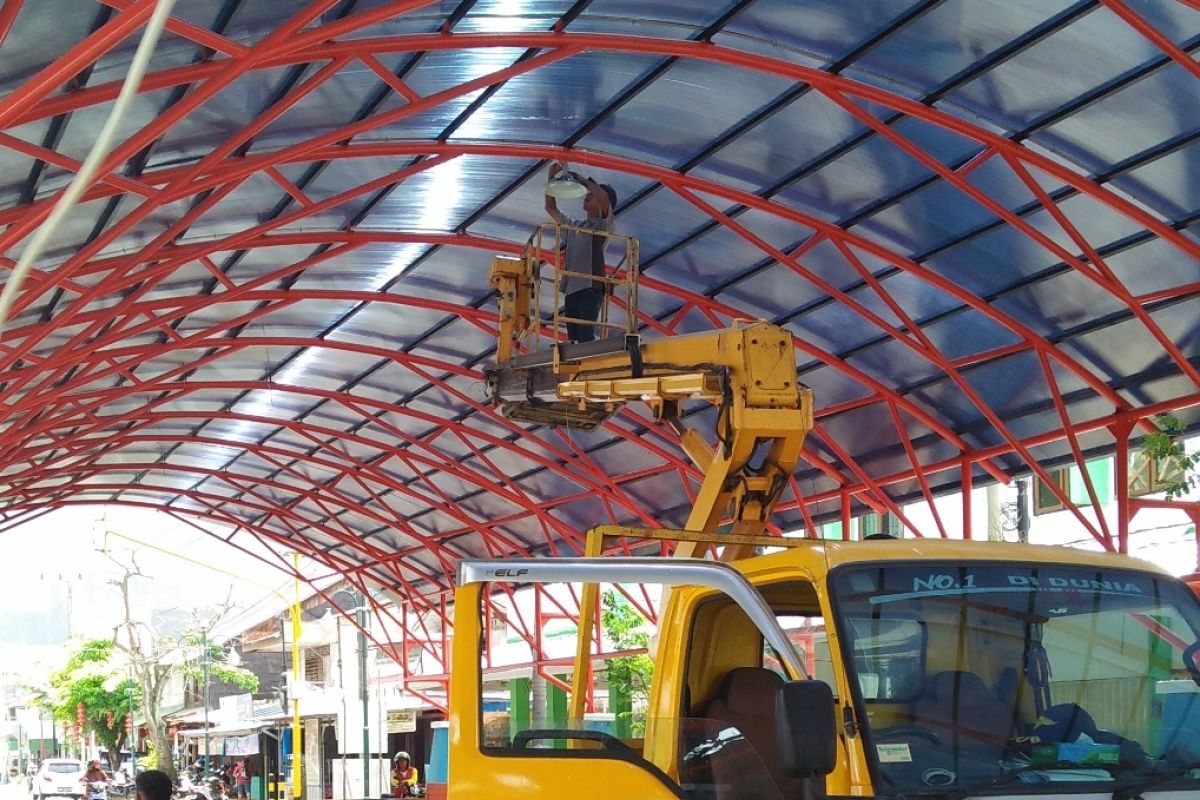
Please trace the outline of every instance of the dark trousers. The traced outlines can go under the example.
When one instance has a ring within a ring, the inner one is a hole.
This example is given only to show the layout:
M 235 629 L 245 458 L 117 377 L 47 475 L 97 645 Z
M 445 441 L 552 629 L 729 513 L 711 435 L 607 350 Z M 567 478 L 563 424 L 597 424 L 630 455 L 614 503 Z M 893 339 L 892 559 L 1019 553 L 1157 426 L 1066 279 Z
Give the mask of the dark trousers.
M 573 292 L 566 295 L 563 307 L 563 314 L 568 317 L 596 322 L 599 317 L 604 294 L 604 290 L 598 287 L 594 287 Z M 582 323 L 567 322 L 567 334 L 570 342 L 589 342 L 595 338 L 596 326 Z

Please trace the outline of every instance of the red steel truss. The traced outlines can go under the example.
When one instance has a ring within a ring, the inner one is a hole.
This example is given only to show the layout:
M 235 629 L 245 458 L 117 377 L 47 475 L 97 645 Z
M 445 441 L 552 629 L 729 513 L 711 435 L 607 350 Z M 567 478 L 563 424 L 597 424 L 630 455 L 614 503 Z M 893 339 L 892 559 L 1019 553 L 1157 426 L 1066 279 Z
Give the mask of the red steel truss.
M 858 325 L 892 341 L 955 386 L 997 439 L 981 446 L 917 395 L 797 335 L 796 355 L 862 387 L 860 398 L 822 406 L 803 461 L 834 487 L 806 492 L 794 478 L 781 510 L 797 512 L 811 535 L 832 504 L 845 524 L 864 508 L 895 514 L 915 535 L 971 535 L 971 488 L 979 478 L 1008 482 L 1016 471 L 1036 474 L 1104 549 L 1126 552 L 1132 516 L 1157 501 L 1131 499 L 1123 485 L 1131 436 L 1152 429 L 1155 415 L 1200 406 L 1200 370 L 1154 307 L 1200 294 L 1200 280 L 1139 293 L 1129 288 L 1056 197 L 1057 188 L 1083 196 L 1160 242 L 1185 263 L 1200 263 L 1198 239 L 1105 182 L 963 115 L 830 71 L 710 42 L 573 31 L 372 35 L 371 27 L 434 4 L 427 0 L 386 3 L 336 19 L 324 19 L 335 0 L 307 2 L 252 46 L 175 17 L 167 30 L 209 50 L 211 57 L 148 73 L 141 93 L 183 89 L 182 98 L 123 138 L 84 197 L 88 208 L 123 198 L 123 214 L 58 264 L 33 270 L 0 342 L 1 465 L 0 532 L 67 505 L 104 501 L 159 508 L 228 543 L 246 533 L 302 552 L 366 593 L 382 586 L 403 598 L 397 613 L 372 598 L 374 609 L 404 631 L 400 641 L 376 643 L 404 665 L 414 647 L 431 657 L 438 674 L 404 677 L 408 689 L 438 705 L 428 688 L 445 679 L 450 624 L 445 613 L 456 564 L 465 557 L 582 552 L 582 534 L 559 510 L 591 501 L 604 511 L 597 522 L 659 521 L 632 487 L 647 479 L 671 479 L 686 503 L 699 478 L 671 431 L 630 410 L 606 427 L 610 435 L 645 454 L 645 461 L 621 473 L 559 431 L 531 436 L 464 387 L 481 379 L 479 359 L 440 357 L 317 332 L 292 336 L 267 331 L 272 316 L 341 304 L 437 314 L 493 336 L 493 307 L 392 291 L 291 285 L 304 272 L 379 245 L 447 248 L 482 266 L 490 253 L 517 253 L 521 243 L 460 230 L 332 228 L 319 215 L 462 158 L 529 164 L 562 158 L 656 184 L 853 315 Z M 678 59 L 806 85 L 958 193 L 1028 239 L 1114 302 L 1156 344 L 1158 356 L 1193 387 L 1156 403 L 1135 403 L 1103 372 L 996 304 L 885 241 L 840 226 L 821 213 L 646 159 L 529 141 L 389 140 L 387 127 L 590 52 Z M 76 76 L 125 44 L 152 12 L 153 0 L 103 0 L 112 18 L 16 87 L 0 104 L 0 154 L 75 172 L 78 159 L 17 134 L 15 129 L 113 102 L 117 81 L 59 91 Z M 278 102 L 186 163 L 129 172 L 125 166 L 234 83 L 306 63 L 314 66 Z M 220 377 L 228 364 L 245 370 L 263 351 L 394 365 L 449 400 L 455 413 L 435 413 L 354 385 L 336 389 L 275 381 L 275 362 L 252 377 Z M 272 147 L 250 147 L 274 123 L 345 70 L 376 74 L 400 105 Z M 961 357 L 946 354 L 877 276 L 879 261 L 1003 328 L 1011 342 Z M 1034 359 L 1058 424 L 1034 434 L 1021 432 L 971 384 L 967 371 L 1023 355 Z M 384 56 L 523 48 L 527 57 L 426 96 L 383 65 Z M 716 327 L 746 314 L 732 305 L 648 274 L 641 291 L 670 300 L 674 312 L 641 317 L 648 330 L 669 335 L 697 317 Z M 839 416 L 865 410 L 901 444 L 906 467 L 881 474 L 829 429 Z M 253 180 L 266 181 L 293 203 L 285 213 L 228 225 L 216 235 L 192 236 Z M 396 163 L 405 164 L 318 198 L 288 176 L 297 165 Z M 6 267 L 58 197 L 51 193 L 0 210 L 0 266 Z M 977 153 L 959 166 L 950 166 L 909 139 L 878 108 L 973 142 Z M 1116 454 L 1118 514 L 1106 519 L 1084 464 L 1100 433 Z M 540 635 L 544 619 L 579 614 L 539 590 L 537 619 L 506 619 L 534 652 L 533 668 L 555 681 Z M 1093 502 L 1080 508 L 1038 462 L 1037 448 L 1064 442 Z M 1102 5 L 1183 69 L 1200 78 L 1194 58 L 1121 0 Z M 971 179 L 983 167 L 1004 170 L 1045 214 L 1036 224 Z M 220 255 L 240 251 L 284 255 L 299 247 L 311 251 L 245 277 L 221 271 Z M 782 250 L 730 209 L 746 208 L 795 227 L 800 246 Z M 812 250 L 831 245 L 865 287 L 849 292 L 812 265 Z M 934 519 L 933 530 L 919 530 L 888 489 L 913 484 Z M 244 453 L 225 468 L 171 457 L 182 444 Z M 934 505 L 938 488 L 954 483 L 964 488 L 958 523 Z M 533 491 L 513 473 L 513 463 L 556 477 L 552 495 Z M 212 293 L 173 292 L 173 281 L 198 267 L 215 284 Z M 1 44 L 30 3 L 0 1 Z M 954 455 L 929 458 L 912 443 L 923 436 L 940 439 Z M 1081 414 L 1069 394 L 1083 391 L 1103 405 Z M 214 422 L 254 434 L 220 437 L 204 429 Z M 464 491 L 486 494 L 486 507 L 460 501 Z M 443 618 L 439 635 L 425 628 L 428 613 Z M 440 524 L 426 525 L 412 509 L 435 513 Z M 321 405 L 322 416 L 285 412 Z M 225 525 L 232 533 L 218 534 L 199 520 Z M 649 598 L 630 596 L 649 615 Z

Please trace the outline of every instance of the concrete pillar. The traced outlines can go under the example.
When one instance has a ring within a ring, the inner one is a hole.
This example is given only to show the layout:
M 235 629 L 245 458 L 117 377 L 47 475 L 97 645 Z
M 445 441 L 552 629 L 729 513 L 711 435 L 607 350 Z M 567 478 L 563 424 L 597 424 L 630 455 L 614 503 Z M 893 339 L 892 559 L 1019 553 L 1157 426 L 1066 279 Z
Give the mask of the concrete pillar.
M 991 483 L 986 488 L 988 524 L 988 541 L 1004 541 L 1003 516 L 1001 497 L 1001 487 L 999 483 Z
M 531 680 L 526 678 L 520 678 L 510 681 L 509 685 L 510 707 L 510 736 L 514 736 L 520 732 L 531 728 L 530 710 Z
M 543 677 L 535 672 L 532 677 L 530 689 L 531 693 L 530 697 L 532 713 L 532 728 L 548 728 L 547 699 L 547 682 Z

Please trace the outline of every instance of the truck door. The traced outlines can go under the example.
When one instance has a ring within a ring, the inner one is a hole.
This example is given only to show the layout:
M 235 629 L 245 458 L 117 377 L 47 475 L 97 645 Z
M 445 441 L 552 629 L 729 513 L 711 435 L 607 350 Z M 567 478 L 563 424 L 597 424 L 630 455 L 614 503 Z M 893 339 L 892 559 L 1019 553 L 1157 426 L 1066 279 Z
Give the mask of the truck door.
M 521 707 L 529 708 L 523 692 L 513 692 L 512 683 L 530 675 L 532 655 L 520 648 L 537 647 L 544 681 L 569 687 L 568 672 L 572 669 L 573 631 L 565 631 L 560 646 L 551 641 L 555 625 L 567 622 L 582 581 L 611 587 L 644 584 L 685 587 L 728 599 L 752 624 L 751 636 L 761 663 L 762 641 L 768 640 L 791 676 L 804 675 L 801 661 L 769 606 L 742 574 L 728 565 L 695 559 L 606 558 L 602 559 L 554 559 L 463 563 L 455 604 L 454 657 L 450 681 L 450 734 L 448 792 L 450 800 L 493 800 L 506 797 L 587 800 L 682 798 L 725 800 L 734 781 L 687 774 L 680 760 L 681 732 L 687 725 L 687 694 L 682 683 L 691 604 L 673 598 L 663 612 L 655 674 L 650 689 L 644 730 L 616 730 L 612 719 L 586 718 L 578 725 L 569 725 L 561 718 L 534 720 L 522 715 Z M 505 652 L 485 621 L 496 613 L 524 629 L 526 641 Z M 731 751 L 747 736 L 726 720 L 701 748 Z M 612 687 L 604 676 L 597 678 L 592 708 L 613 704 Z M 749 769 L 756 752 L 741 747 L 740 765 Z M 754 795 L 755 800 L 774 800 L 778 796 L 767 792 Z M 825 709 L 832 730 L 833 706 Z M 783 680 L 773 674 L 776 690 Z
M 681 728 L 679 758 L 681 782 L 695 800 L 749 800 L 825 796 L 827 787 L 825 777 L 807 779 L 812 785 L 788 775 L 778 757 L 775 695 L 788 676 L 779 653 L 741 609 L 724 595 L 708 594 L 686 616 L 690 621 L 686 650 L 685 686 L 686 710 Z M 812 583 L 791 581 L 761 589 L 776 619 L 804 664 L 804 675 L 828 684 L 837 700 L 838 691 L 829 636 Z M 848 771 L 841 765 L 827 783 L 840 794 Z M 839 764 L 846 764 L 844 743 L 839 742 Z
M 448 783 L 448 800 L 502 800 L 508 798 L 559 800 L 569 795 L 570 800 L 611 800 L 615 797 L 651 800 L 685 797 L 675 780 L 642 757 L 640 738 L 631 736 L 627 717 L 617 724 L 616 713 L 595 715 L 582 726 L 567 725 L 565 684 L 569 685 L 574 627 L 563 612 L 571 604 L 571 589 L 562 583 L 497 593 L 493 584 L 477 583 L 461 587 L 456 594 L 454 661 L 451 677 L 450 752 Z M 530 706 L 530 646 L 516 627 L 541 623 L 533 638 L 547 655 L 562 655 L 560 666 L 546 670 L 546 719 Z M 503 616 L 506 624 L 483 625 L 484 619 Z M 513 634 L 498 632 L 508 627 Z

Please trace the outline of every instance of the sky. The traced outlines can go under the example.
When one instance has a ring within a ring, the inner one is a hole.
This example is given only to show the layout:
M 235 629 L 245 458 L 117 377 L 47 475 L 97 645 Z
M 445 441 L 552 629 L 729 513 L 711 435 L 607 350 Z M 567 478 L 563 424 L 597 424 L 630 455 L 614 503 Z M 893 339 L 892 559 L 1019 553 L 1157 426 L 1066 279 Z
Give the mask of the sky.
M 137 618 L 174 610 L 188 615 L 195 609 L 233 603 L 232 615 L 250 625 L 281 609 L 293 591 L 293 579 L 258 559 L 166 514 L 147 509 L 96 506 L 65 508 L 0 534 L 0 673 L 24 673 L 51 668 L 64 657 L 63 643 L 71 636 L 109 636 L 123 616 L 120 591 L 110 583 L 125 572 L 103 552 L 107 537 L 108 553 L 128 565 L 133 550 L 138 568 L 149 577 L 132 577 L 130 596 Z M 274 560 L 263 544 L 251 534 L 240 531 L 230 542 Z M 209 528 L 227 537 L 230 531 L 214 525 Z M 161 550 L 133 543 L 124 537 L 131 537 Z

